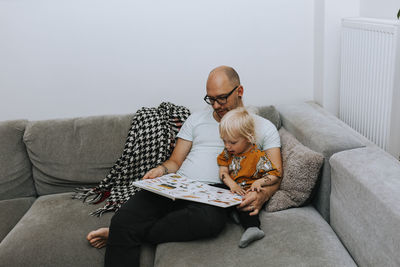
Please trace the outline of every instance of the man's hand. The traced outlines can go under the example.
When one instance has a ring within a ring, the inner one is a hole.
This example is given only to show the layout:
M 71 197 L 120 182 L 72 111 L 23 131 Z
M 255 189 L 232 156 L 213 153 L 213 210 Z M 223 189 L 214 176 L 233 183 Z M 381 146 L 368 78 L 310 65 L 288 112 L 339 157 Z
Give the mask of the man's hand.
M 249 216 L 257 215 L 260 211 L 263 205 L 270 197 L 267 190 L 264 187 L 260 192 L 252 191 L 247 192 L 247 193 L 243 198 L 242 202 L 238 207 L 239 210 L 244 211 L 250 212 Z
M 164 169 L 160 166 L 157 167 L 152 169 L 145 174 L 142 179 L 153 179 L 161 176 L 164 175 Z

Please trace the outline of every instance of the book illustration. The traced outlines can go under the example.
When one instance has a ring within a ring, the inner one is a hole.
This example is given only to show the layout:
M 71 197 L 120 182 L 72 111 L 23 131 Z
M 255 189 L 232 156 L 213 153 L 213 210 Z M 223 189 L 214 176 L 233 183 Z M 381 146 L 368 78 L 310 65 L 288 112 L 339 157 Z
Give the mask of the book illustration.
M 175 187 L 171 185 L 166 184 L 162 184 L 158 186 L 160 186 L 168 189 L 175 189 Z
M 175 174 L 169 174 L 153 179 L 149 179 L 132 182 L 132 184 L 140 188 L 174 199 L 181 199 L 199 202 L 221 207 L 228 207 L 240 204 L 242 199 L 241 196 L 233 193 L 228 190 L 212 186 Z

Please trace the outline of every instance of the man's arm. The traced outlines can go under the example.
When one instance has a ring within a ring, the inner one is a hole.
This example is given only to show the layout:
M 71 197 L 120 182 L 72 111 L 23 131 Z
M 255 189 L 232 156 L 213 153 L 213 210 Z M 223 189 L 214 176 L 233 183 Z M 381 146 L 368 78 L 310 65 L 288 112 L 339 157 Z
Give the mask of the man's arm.
M 176 145 L 169 159 L 160 165 L 155 168 L 154 168 L 149 171 L 144 175 L 143 179 L 150 179 L 158 177 L 163 175 L 167 173 L 173 173 L 177 171 L 180 167 L 190 151 L 192 146 L 192 142 L 184 139 L 178 138 Z
M 279 182 L 280 180 L 280 176 L 271 175 L 267 175 L 260 178 L 253 182 L 251 186 L 248 190 L 249 191 L 255 191 L 259 192 L 262 188 L 263 187 L 267 186 L 271 186 Z
M 272 195 L 278 190 L 280 185 L 281 179 L 273 185 L 269 186 L 263 187 L 260 192 L 255 191 L 251 191 L 247 193 L 244 197 L 242 203 L 237 208 L 243 211 L 251 211 L 250 215 L 257 215 L 261 209 L 264 203 L 269 200 Z M 271 161 L 275 166 L 280 173 L 283 178 L 282 161 L 280 148 L 271 148 L 266 151 L 267 155 Z
M 278 146 L 277 148 L 271 148 L 265 151 L 267 155 L 270 160 L 274 165 L 281 175 L 281 177 L 283 177 L 282 162 L 281 154 L 281 150 Z

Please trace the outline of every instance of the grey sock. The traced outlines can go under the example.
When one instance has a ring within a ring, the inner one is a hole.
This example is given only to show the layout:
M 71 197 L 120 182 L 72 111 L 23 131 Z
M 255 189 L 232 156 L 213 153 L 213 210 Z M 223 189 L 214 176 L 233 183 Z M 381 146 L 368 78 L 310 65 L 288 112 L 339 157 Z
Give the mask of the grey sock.
M 265 235 L 263 231 L 260 228 L 256 227 L 251 227 L 247 229 L 246 230 L 243 234 L 239 242 L 239 246 L 240 248 L 244 248 L 254 241 L 258 240 L 264 237 Z

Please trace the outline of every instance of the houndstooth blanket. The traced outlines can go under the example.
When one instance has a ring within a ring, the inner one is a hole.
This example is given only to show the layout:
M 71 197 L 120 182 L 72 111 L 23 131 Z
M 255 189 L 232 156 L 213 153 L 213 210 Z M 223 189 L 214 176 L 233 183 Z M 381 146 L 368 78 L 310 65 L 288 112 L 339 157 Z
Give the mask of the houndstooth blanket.
M 168 159 L 175 145 L 176 139 L 176 135 L 183 123 L 190 114 L 189 110 L 182 106 L 177 106 L 168 102 L 163 102 L 156 108 L 142 108 L 135 113 L 131 125 L 122 155 L 116 162 L 106 177 L 94 188 L 77 188 L 73 199 L 83 199 L 84 202 L 95 204 L 99 203 L 107 199 L 105 206 L 91 213 L 91 215 L 101 216 L 105 212 L 118 210 L 121 206 L 125 202 L 140 189 L 132 185 L 131 182 L 141 179 L 147 171 L 159 165 Z

